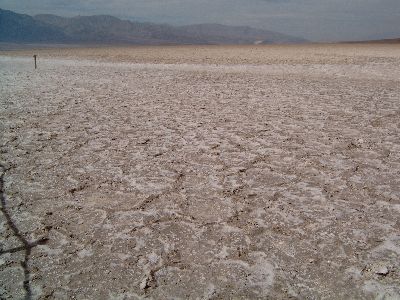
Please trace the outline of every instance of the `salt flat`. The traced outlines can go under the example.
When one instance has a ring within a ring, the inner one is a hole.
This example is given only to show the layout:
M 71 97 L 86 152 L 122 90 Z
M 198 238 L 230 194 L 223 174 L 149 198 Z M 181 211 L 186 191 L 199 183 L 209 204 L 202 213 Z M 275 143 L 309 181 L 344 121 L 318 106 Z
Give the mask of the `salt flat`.
M 400 45 L 363 45 L 156 47 L 110 47 L 8 51 L 0 52 L 0 102 L 2 197 L 0 267 L 0 297 L 7 299 L 31 298 L 36 299 L 332 299 L 399 299 L 400 292 Z M 38 70 L 33 70 L 33 53 L 39 55 Z

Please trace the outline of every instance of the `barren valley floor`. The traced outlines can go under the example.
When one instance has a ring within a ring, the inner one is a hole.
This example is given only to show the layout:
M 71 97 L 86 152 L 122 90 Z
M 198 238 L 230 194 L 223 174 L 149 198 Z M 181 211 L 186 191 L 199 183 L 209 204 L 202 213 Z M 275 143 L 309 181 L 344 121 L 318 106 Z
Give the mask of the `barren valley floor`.
M 0 298 L 13 299 L 268 299 L 400 299 L 400 45 L 351 45 L 160 47 L 110 47 L 8 51 L 0 52 L 0 159 L 2 212 L 0 216 Z M 39 54 L 38 69 L 33 69 L 32 54 Z

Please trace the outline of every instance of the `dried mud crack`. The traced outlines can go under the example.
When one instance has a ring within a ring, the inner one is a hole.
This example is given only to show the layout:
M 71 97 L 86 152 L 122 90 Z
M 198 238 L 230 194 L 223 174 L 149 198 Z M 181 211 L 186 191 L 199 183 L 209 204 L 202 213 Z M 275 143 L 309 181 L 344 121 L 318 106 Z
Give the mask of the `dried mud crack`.
M 39 245 L 43 245 L 48 242 L 48 238 L 42 238 L 35 241 L 28 241 L 20 231 L 15 223 L 12 218 L 11 214 L 7 208 L 6 197 L 4 187 L 4 177 L 6 173 L 9 169 L 6 168 L 2 165 L 0 165 L 0 193 L 1 211 L 3 215 L 6 219 L 7 224 L 12 231 L 14 235 L 19 241 L 23 245 L 9 249 L 0 249 L 0 256 L 7 253 L 13 253 L 21 251 L 25 252 L 24 253 L 24 260 L 20 263 L 24 273 L 23 289 L 25 290 L 25 299 L 29 300 L 32 299 L 32 291 L 30 283 L 31 277 L 29 269 L 29 262 L 32 248 L 33 248 Z

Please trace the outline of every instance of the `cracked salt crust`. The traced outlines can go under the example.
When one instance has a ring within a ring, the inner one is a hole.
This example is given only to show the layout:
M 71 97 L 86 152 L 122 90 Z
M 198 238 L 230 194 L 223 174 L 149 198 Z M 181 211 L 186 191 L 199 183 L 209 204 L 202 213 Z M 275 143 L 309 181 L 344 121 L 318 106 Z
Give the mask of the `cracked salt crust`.
M 280 299 L 284 298 L 365 299 L 400 297 L 399 256 L 400 146 L 398 101 L 400 94 L 400 48 L 396 45 L 311 45 L 307 46 L 197 47 L 69 49 L 39 51 L 38 69 L 33 71 L 30 51 L 0 53 L 0 75 L 1 163 L 10 167 L 5 176 L 5 189 L 12 219 L 31 241 L 46 234 L 50 241 L 33 249 L 28 265 L 32 298 L 153 299 Z M 19 263 L 23 255 L 19 252 L 0 256 L 0 297 L 8 299 L 24 297 L 23 272 Z M 2 251 L 19 245 L 2 215 L 0 228 Z

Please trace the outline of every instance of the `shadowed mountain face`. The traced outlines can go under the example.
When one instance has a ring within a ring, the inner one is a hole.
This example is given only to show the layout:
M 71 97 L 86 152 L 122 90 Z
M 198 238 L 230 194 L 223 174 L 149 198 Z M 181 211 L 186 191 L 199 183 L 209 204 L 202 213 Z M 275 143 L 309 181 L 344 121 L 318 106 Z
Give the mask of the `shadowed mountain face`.
M 68 40 L 68 38 L 61 29 L 43 23 L 27 15 L 19 14 L 13 12 L 0 9 L 0 41 L 3 42 L 64 42 Z
M 149 23 L 141 23 L 121 20 L 111 16 L 85 16 L 81 17 L 65 18 L 52 15 L 39 15 L 34 17 L 36 20 L 60 29 L 73 40 L 79 42 L 112 43 L 143 44 L 208 44 L 207 40 L 195 38 L 183 34 L 178 28 L 167 25 L 160 25 Z
M 0 42 L 50 42 L 69 43 L 140 44 L 144 45 L 161 44 L 264 44 L 291 43 L 299 43 L 306 42 L 306 40 L 274 32 L 249 27 L 231 26 L 216 24 L 206 24 L 183 26 L 178 27 L 162 24 L 142 23 L 123 20 L 110 16 L 83 16 L 68 18 L 51 15 L 38 15 L 33 17 L 0 9 Z

